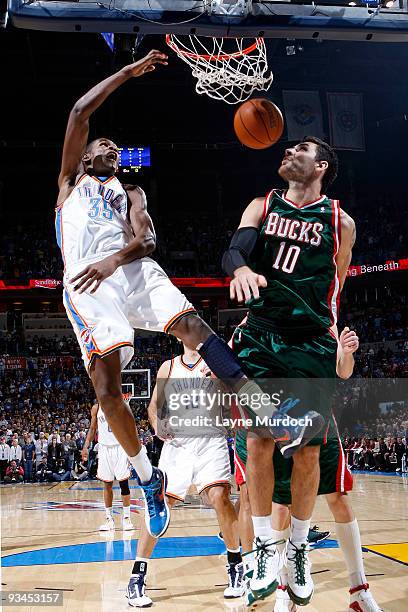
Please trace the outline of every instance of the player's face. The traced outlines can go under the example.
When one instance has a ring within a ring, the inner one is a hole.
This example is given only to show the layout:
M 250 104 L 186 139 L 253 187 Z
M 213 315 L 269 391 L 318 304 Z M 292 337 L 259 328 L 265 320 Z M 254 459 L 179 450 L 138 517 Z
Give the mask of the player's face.
M 117 172 L 118 168 L 119 154 L 118 147 L 111 140 L 102 138 L 95 141 L 92 145 L 91 151 L 88 153 L 89 157 L 87 161 L 89 162 L 95 174 L 102 176 L 112 176 Z
M 286 149 L 281 165 L 278 171 L 279 175 L 286 181 L 307 182 L 316 178 L 316 174 L 317 164 L 316 159 L 317 147 L 316 143 L 302 142 L 293 147 Z

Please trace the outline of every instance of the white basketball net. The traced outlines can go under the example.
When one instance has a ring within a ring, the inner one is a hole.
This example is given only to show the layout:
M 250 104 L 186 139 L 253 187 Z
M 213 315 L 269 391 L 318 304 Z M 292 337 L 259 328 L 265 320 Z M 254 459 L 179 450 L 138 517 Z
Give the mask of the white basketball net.
M 183 40 L 175 35 L 166 35 L 166 41 L 170 48 L 185 62 L 191 67 L 193 76 L 197 79 L 195 90 L 199 94 L 206 94 L 212 98 L 224 101 L 229 104 L 236 104 L 247 100 L 255 90 L 268 90 L 272 83 L 273 74 L 268 68 L 264 38 L 259 38 L 250 42 L 246 39 L 199 37 L 194 35 L 184 36 Z

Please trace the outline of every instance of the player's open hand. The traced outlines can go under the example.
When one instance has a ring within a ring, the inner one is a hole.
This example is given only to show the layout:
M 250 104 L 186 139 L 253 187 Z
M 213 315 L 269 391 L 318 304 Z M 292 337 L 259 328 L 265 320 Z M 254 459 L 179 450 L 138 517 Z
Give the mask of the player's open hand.
M 339 338 L 340 344 L 345 354 L 346 353 L 353 353 L 358 350 L 359 344 L 359 339 L 356 333 L 347 327 L 345 327 L 341 333 Z
M 163 441 L 163 442 L 172 440 L 175 436 L 170 424 L 168 420 L 166 419 L 164 420 L 160 420 L 160 424 L 156 430 L 156 435 L 159 439 Z
M 168 56 L 162 52 L 155 50 L 151 50 L 145 57 L 138 61 L 125 67 L 124 70 L 133 77 L 137 77 L 141 76 L 146 73 L 155 70 L 157 64 L 167 65 Z
M 92 287 L 90 293 L 94 293 L 103 281 L 114 273 L 118 266 L 118 264 L 114 254 L 102 260 L 91 264 L 70 280 L 71 283 L 76 283 L 74 287 L 74 291 L 78 291 L 78 293 L 83 293 Z
M 243 266 L 234 271 L 234 277 L 231 281 L 230 286 L 230 299 L 235 299 L 239 302 L 245 302 L 252 298 L 259 298 L 259 287 L 267 287 L 267 282 L 265 277 L 254 272 L 248 266 Z
M 82 462 L 87 462 L 88 458 L 88 450 L 87 448 L 83 448 L 81 452 L 81 458 Z

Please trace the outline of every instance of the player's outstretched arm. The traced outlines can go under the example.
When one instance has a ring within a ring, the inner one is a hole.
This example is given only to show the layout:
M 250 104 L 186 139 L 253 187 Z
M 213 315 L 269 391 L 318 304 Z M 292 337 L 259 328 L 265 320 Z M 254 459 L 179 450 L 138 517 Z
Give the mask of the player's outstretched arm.
M 356 238 L 356 229 L 354 220 L 346 213 L 341 209 L 341 240 L 336 258 L 336 262 L 338 271 L 340 286 L 340 291 L 342 290 L 347 276 L 347 272 L 351 261 L 352 251 Z
M 157 64 L 167 65 L 167 56 L 160 51 L 152 50 L 142 59 L 125 67 L 96 85 L 77 101 L 70 113 L 64 142 L 61 168 L 58 183 L 60 190 L 64 188 L 66 183 L 68 188 L 76 178 L 78 165 L 84 152 L 88 137 L 89 129 L 89 119 L 93 112 L 105 101 L 107 97 L 121 85 L 132 77 L 137 77 L 154 70 Z
M 347 327 L 345 327 L 341 333 L 338 339 L 337 364 L 337 375 L 344 379 L 350 378 L 353 373 L 355 363 L 354 354 L 358 349 L 359 345 L 359 338 L 355 332 Z
M 97 429 L 97 418 L 98 404 L 93 404 L 91 411 L 91 420 L 90 425 L 83 448 L 81 452 L 81 457 L 83 462 L 87 461 L 88 457 L 88 450 L 91 443 L 95 436 Z
M 267 282 L 264 276 L 255 273 L 247 264 L 250 256 L 256 244 L 258 236 L 258 232 L 264 213 L 264 200 L 261 198 L 255 198 L 247 207 L 243 213 L 239 227 L 232 238 L 229 248 L 224 254 L 222 262 L 222 266 L 225 272 L 231 277 L 230 288 L 230 298 L 242 302 L 249 300 L 253 295 L 254 299 L 259 297 L 259 287 L 267 287 Z

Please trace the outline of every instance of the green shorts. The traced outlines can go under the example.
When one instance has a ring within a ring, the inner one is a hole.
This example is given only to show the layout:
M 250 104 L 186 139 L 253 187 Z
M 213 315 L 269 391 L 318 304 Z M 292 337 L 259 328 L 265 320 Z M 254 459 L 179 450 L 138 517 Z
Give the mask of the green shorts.
M 328 421 L 332 410 L 332 400 L 335 387 L 337 354 L 337 341 L 329 331 L 324 331 L 319 335 L 303 337 L 301 342 L 285 337 L 275 332 L 263 330 L 254 326 L 252 322 L 237 327 L 232 338 L 232 348 L 235 354 L 239 359 L 246 375 L 251 378 L 264 379 L 264 383 L 260 381 L 261 388 L 267 382 L 271 382 L 275 379 L 316 379 L 316 381 L 307 382 L 306 395 L 302 404 L 309 410 L 314 410 L 318 412 Z M 324 438 L 318 437 L 311 441 L 311 444 L 321 444 Z M 302 384 L 295 381 L 288 382 L 294 386 Z
M 333 430 L 331 426 L 329 438 L 320 446 L 320 478 L 318 495 L 339 492 L 343 493 L 352 490 L 353 482 L 352 475 L 348 468 L 344 451 L 340 438 L 336 435 L 332 435 Z M 291 505 L 291 489 L 290 485 L 293 463 L 293 459 L 284 459 L 279 450 L 275 449 L 273 458 L 275 482 L 273 497 L 275 503 Z M 245 481 L 245 467 L 247 459 L 247 449 L 246 440 L 247 434 L 245 430 L 239 430 L 236 435 L 235 450 L 235 473 L 237 485 L 241 486 Z

